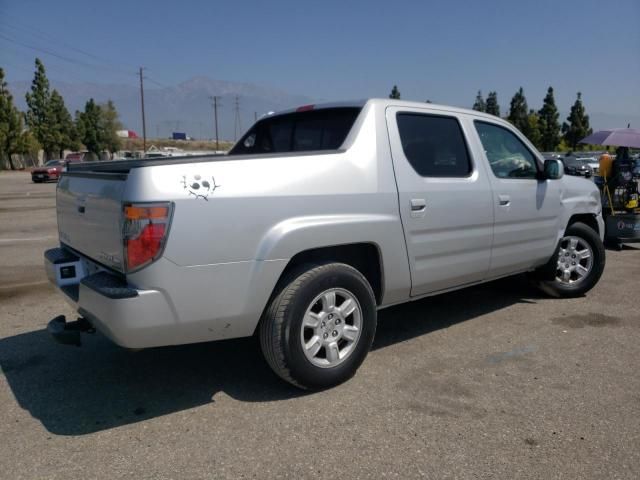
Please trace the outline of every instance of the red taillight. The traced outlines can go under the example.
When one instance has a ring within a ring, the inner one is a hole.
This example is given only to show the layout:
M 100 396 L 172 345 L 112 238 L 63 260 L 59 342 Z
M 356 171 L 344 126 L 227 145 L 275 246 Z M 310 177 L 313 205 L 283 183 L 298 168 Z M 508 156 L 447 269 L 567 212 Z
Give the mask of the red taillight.
M 124 225 L 123 229 L 126 264 L 126 270 L 131 271 L 139 268 L 157 259 L 162 253 L 164 246 L 171 216 L 171 204 L 167 203 L 153 204 L 126 205 L 124 211 Z
M 314 109 L 315 105 L 311 104 L 312 105 L 307 105 L 301 106 L 296 109 L 296 112 L 301 112 L 310 111 Z

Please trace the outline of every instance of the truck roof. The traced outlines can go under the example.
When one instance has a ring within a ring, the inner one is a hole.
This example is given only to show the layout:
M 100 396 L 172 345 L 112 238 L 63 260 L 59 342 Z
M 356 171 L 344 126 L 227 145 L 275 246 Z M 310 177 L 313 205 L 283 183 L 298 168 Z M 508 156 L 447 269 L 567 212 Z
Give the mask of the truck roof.
M 453 113 L 462 113 L 469 114 L 493 120 L 500 119 L 499 117 L 474 110 L 452 106 L 431 103 L 382 98 L 368 98 L 370 99 L 349 100 L 345 101 L 310 104 L 271 113 L 261 118 L 268 118 L 289 113 L 332 108 L 347 108 L 352 107 L 361 108 L 368 104 L 375 104 L 386 108 L 387 106 L 408 107 L 419 107 Z

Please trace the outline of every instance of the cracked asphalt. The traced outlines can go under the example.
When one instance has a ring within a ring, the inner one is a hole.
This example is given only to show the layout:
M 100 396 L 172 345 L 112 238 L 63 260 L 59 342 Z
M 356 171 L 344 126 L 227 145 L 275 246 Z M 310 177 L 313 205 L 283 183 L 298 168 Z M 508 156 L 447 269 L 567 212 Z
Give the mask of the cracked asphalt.
M 45 280 L 41 252 L 56 244 L 55 184 L 32 184 L 26 172 L 0 172 L 0 457 L 3 479 L 82 479 L 327 478 L 540 479 L 640 479 L 640 307 L 640 250 L 632 247 L 607 252 L 607 266 L 600 284 L 583 299 L 557 300 L 544 297 L 520 276 L 380 311 L 375 346 L 356 376 L 344 385 L 321 393 L 305 394 L 281 382 L 265 365 L 254 338 L 132 352 L 119 348 L 100 335 L 87 336 L 81 349 L 53 344 L 44 330 L 47 320 L 61 313 L 73 318 L 73 311 Z

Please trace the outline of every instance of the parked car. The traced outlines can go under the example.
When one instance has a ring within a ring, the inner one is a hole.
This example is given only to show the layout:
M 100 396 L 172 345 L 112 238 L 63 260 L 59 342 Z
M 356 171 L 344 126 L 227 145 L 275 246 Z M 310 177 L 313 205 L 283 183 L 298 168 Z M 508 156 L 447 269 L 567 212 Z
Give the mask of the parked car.
M 39 183 L 49 181 L 58 181 L 59 178 L 65 165 L 65 161 L 57 159 L 48 161 L 41 167 L 36 167 L 31 170 L 31 178 L 34 183 Z
M 579 160 L 586 163 L 591 168 L 592 172 L 592 174 L 597 175 L 599 172 L 599 159 L 595 157 L 591 156 L 586 156 L 588 157 L 578 157 L 578 161 Z
M 582 296 L 598 282 L 605 264 L 600 196 L 595 184 L 565 175 L 560 160 L 545 160 L 520 132 L 499 117 L 452 107 L 387 99 L 306 106 L 261 118 L 226 155 L 71 164 L 57 187 L 57 213 L 60 247 L 45 252 L 46 274 L 82 317 L 73 323 L 58 315 L 47 327 L 58 342 L 80 344 L 80 332 L 96 329 L 121 346 L 136 349 L 258 335 L 266 361 L 281 378 L 303 389 L 327 388 L 351 378 L 365 358 L 374 338 L 378 309 L 527 271 L 546 293 L 559 297 Z
M 66 155 L 65 160 L 71 162 L 76 162 L 89 161 L 91 158 L 91 154 L 87 151 L 84 151 L 80 152 L 73 152 Z
M 587 178 L 591 178 L 594 173 L 593 169 L 587 159 L 572 157 L 562 157 L 561 159 L 564 165 L 565 173 L 576 176 L 581 176 Z

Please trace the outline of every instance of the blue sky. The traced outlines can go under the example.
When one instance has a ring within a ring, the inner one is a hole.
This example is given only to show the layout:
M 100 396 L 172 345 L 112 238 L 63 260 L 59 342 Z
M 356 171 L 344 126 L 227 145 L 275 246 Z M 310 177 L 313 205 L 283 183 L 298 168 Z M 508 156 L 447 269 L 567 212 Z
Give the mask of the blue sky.
M 588 0 L 488 1 L 296 1 L 150 1 L 0 0 L 0 66 L 5 68 L 9 81 L 30 79 L 35 55 L 42 57 L 52 80 L 136 84 L 135 68 L 144 64 L 152 86 L 174 84 L 197 75 L 276 87 L 285 91 L 329 100 L 387 95 L 395 83 L 406 99 L 470 106 L 477 90 L 497 90 L 503 110 L 518 87 L 523 86 L 531 107 L 539 108 L 548 85 L 554 86 L 559 109 L 566 112 L 580 90 L 589 111 L 640 116 L 640 0 L 592 1 Z M 50 53 L 38 52 L 28 47 L 44 49 Z

